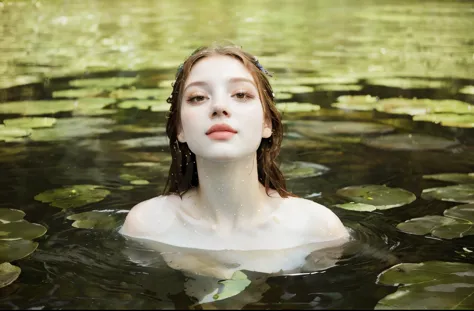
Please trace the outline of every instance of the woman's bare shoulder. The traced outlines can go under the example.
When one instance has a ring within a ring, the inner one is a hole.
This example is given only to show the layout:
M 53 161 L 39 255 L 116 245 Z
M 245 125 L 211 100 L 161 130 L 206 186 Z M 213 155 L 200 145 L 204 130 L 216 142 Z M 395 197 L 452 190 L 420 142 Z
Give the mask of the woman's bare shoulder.
M 151 235 L 155 235 L 163 233 L 172 225 L 176 217 L 176 210 L 182 199 L 177 195 L 168 195 L 164 196 L 159 196 L 139 203 L 130 210 L 122 227 L 119 233 L 134 237 L 146 237 Z

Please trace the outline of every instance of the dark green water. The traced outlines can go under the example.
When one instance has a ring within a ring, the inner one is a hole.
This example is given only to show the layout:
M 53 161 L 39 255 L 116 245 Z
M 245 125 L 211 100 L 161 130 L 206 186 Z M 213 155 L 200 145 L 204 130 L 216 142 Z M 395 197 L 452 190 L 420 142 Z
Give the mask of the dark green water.
M 318 113 L 284 115 L 284 120 L 365 121 L 393 125 L 396 133 L 425 134 L 459 141 L 454 147 L 431 151 L 377 149 L 353 140 L 313 138 L 314 146 L 282 146 L 281 161 L 305 161 L 326 165 L 330 170 L 321 176 L 288 180 L 288 189 L 300 196 L 307 197 L 332 209 L 352 231 L 359 244 L 356 252 L 349 252 L 333 267 L 323 271 L 298 275 L 265 277 L 257 273 L 256 280 L 243 293 L 215 304 L 225 308 L 270 309 L 373 309 L 379 300 L 396 291 L 397 287 L 376 284 L 378 274 L 397 263 L 408 262 L 442 261 L 472 263 L 474 257 L 462 248 L 474 249 L 474 238 L 470 236 L 450 240 L 406 234 L 396 229 L 396 225 L 409 219 L 438 214 L 459 203 L 421 199 L 422 189 L 448 185 L 444 182 L 422 179 L 426 174 L 474 172 L 474 128 L 444 127 L 434 123 L 412 121 L 411 116 L 390 114 L 376 111 L 345 111 L 330 107 L 340 95 L 372 95 L 382 99 L 395 97 L 441 99 L 455 99 L 474 105 L 474 96 L 458 92 L 465 86 L 474 85 L 474 7 L 471 1 L 421 1 L 416 3 L 393 1 L 298 1 L 290 3 L 275 1 L 197 1 L 190 5 L 185 1 L 145 1 L 21 2 L 5 1 L 1 3 L 0 102 L 53 99 L 53 92 L 72 88 L 67 82 L 79 78 L 138 77 L 132 87 L 137 89 L 157 87 L 158 83 L 172 79 L 177 66 L 195 47 L 217 40 L 229 39 L 257 55 L 264 66 L 276 75 L 272 81 L 302 77 L 352 78 L 360 90 L 332 91 L 317 90 L 296 94 L 286 101 L 318 104 L 322 108 Z M 186 276 L 162 264 L 157 267 L 145 267 L 131 262 L 123 252 L 129 246 L 115 230 L 74 229 L 66 217 L 74 213 L 98 210 L 128 211 L 133 205 L 160 193 L 165 183 L 168 146 L 157 142 L 128 149 L 119 142 L 126 139 L 164 136 L 166 113 L 147 110 L 116 108 L 124 99 L 119 98 L 111 106 L 116 113 L 91 117 L 112 120 L 105 133 L 86 132 L 84 128 L 72 129 L 66 138 L 36 141 L 27 138 L 18 142 L 0 142 L 0 207 L 21 209 L 26 213 L 25 220 L 44 225 L 49 231 L 38 240 L 39 247 L 33 254 L 13 263 L 23 269 L 20 276 L 13 284 L 0 289 L 0 309 L 139 309 L 164 309 L 189 308 L 197 301 L 185 293 Z M 418 196 L 415 202 L 394 209 L 364 213 L 344 210 L 333 206 L 345 201 L 335 193 L 343 186 L 379 184 L 406 189 Z M 96 184 L 110 189 L 111 194 L 101 202 L 82 206 L 72 211 L 59 209 L 34 200 L 35 195 L 47 190 L 77 184 Z M 122 192 L 118 187 L 130 184 L 119 175 L 132 172 L 124 167 L 125 162 L 160 161 L 166 169 L 144 174 L 150 183 Z M 373 79 L 395 77 L 407 82 L 422 78 L 424 84 L 401 87 L 382 85 Z M 79 116 L 70 111 L 41 115 L 61 119 Z M 137 126 L 149 132 L 134 132 L 120 125 Z M 111 97 L 111 90 L 104 90 L 94 97 Z M 22 116 L 18 114 L 0 114 L 0 120 Z

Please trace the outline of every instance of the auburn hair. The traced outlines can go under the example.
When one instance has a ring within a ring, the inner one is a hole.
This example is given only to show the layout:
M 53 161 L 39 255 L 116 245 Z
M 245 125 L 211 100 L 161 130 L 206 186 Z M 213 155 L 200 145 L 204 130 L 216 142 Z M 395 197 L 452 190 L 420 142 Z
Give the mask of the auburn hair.
M 284 177 L 276 161 L 280 151 L 283 134 L 283 127 L 280 113 L 275 106 L 272 88 L 265 74 L 266 70 L 261 66 L 256 57 L 244 51 L 240 47 L 232 45 L 217 46 L 200 47 L 191 54 L 178 69 L 172 92 L 167 101 L 171 104 L 168 116 L 166 128 L 172 159 L 166 184 L 162 195 L 178 194 L 180 197 L 190 189 L 199 186 L 198 174 L 195 155 L 189 148 L 187 144 L 179 142 L 177 137 L 181 124 L 180 112 L 184 85 L 194 65 L 201 59 L 216 55 L 228 56 L 239 60 L 247 69 L 255 80 L 265 117 L 272 122 L 272 135 L 268 138 L 263 138 L 257 150 L 258 181 L 265 186 L 267 196 L 270 189 L 274 189 L 284 198 L 295 195 L 286 190 L 286 185 Z

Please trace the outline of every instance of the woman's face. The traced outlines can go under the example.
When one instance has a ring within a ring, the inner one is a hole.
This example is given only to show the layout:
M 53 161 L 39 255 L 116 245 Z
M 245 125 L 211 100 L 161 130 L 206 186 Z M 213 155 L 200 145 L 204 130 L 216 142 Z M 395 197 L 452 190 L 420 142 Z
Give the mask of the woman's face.
M 178 141 L 187 143 L 190 149 L 196 156 L 214 160 L 230 160 L 254 154 L 260 145 L 261 139 L 271 137 L 271 122 L 265 123 L 263 109 L 256 84 L 251 74 L 239 60 L 229 56 L 218 55 L 204 58 L 195 63 L 184 85 L 183 96 L 181 100 L 181 128 L 178 132 Z M 216 125 L 227 125 L 228 129 L 223 128 L 211 129 Z

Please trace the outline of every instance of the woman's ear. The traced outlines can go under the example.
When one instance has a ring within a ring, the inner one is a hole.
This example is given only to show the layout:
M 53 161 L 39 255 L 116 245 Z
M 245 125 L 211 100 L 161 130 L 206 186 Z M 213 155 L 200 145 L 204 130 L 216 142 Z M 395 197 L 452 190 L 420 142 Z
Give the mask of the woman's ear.
M 184 134 L 182 130 L 179 130 L 178 133 L 177 138 L 179 142 L 184 143 L 186 142 Z
M 272 134 L 272 127 L 271 122 L 266 122 L 265 121 L 264 126 L 262 133 L 262 138 L 269 138 Z

